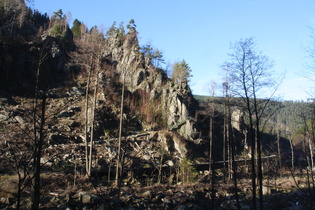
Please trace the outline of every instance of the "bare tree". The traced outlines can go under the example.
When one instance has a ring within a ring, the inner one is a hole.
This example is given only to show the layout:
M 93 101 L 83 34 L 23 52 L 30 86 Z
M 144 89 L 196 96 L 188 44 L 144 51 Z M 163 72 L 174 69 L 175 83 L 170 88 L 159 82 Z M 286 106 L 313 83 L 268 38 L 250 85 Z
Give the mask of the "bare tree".
M 104 36 L 102 31 L 99 31 L 95 26 L 91 29 L 90 33 L 87 33 L 87 30 L 84 24 L 81 24 L 81 39 L 77 40 L 77 51 L 72 53 L 72 59 L 69 65 L 74 66 L 78 66 L 83 67 L 86 71 L 87 76 L 86 81 L 85 110 L 84 114 L 85 120 L 85 127 L 84 131 L 85 141 L 85 155 L 86 163 L 85 167 L 87 176 L 91 176 L 92 164 L 92 159 L 93 147 L 95 135 L 95 129 L 94 125 L 95 123 L 96 101 L 97 103 L 99 74 L 101 70 L 102 60 L 102 52 L 104 44 Z M 93 96 L 90 96 L 90 91 L 93 90 Z M 89 113 L 90 110 L 91 116 Z
M 122 162 L 121 147 L 122 136 L 123 118 L 123 112 L 124 100 L 125 82 L 125 75 L 123 75 L 123 83 L 121 97 L 120 117 L 119 130 L 118 145 L 117 152 L 116 169 L 116 177 L 115 175 L 116 183 L 116 187 L 118 187 L 119 188 L 118 193 L 118 201 L 119 199 L 120 194 L 121 180 L 122 165 L 123 160 Z
M 41 164 L 41 158 L 42 148 L 44 140 L 44 128 L 45 122 L 46 102 L 46 93 L 43 93 L 41 102 L 41 106 L 40 123 L 38 132 L 39 134 L 38 139 L 36 134 L 34 137 L 35 137 L 34 141 L 35 141 L 34 162 L 34 185 L 33 200 L 32 209 L 39 209 L 40 197 L 40 184 Z M 35 126 L 34 128 L 34 132 L 37 132 Z M 34 125 L 36 122 L 35 120 Z
M 86 167 L 86 172 L 89 177 L 90 175 L 89 168 L 90 170 L 89 163 L 89 153 L 88 155 L 89 149 L 88 150 L 89 145 L 88 140 L 89 138 L 88 133 L 89 135 L 88 118 L 89 120 L 88 116 L 89 100 L 89 91 L 90 85 L 91 71 L 91 67 L 87 67 L 89 68 L 88 72 L 88 76 L 86 88 L 85 109 L 85 149 Z
M 278 130 L 277 133 L 277 146 L 278 160 L 278 167 L 281 168 L 281 154 L 280 139 L 281 139 L 280 134 L 280 130 Z M 278 123 L 277 124 L 278 126 Z
M 210 99 L 208 103 L 209 105 L 209 172 L 212 173 L 212 169 L 213 157 L 212 152 L 213 154 L 213 141 L 214 131 L 214 127 L 213 123 L 215 115 L 216 104 Z M 209 92 L 211 97 L 213 98 L 215 95 L 215 91 L 217 87 L 217 84 L 213 81 L 212 81 L 209 86 Z
M 227 67 L 227 72 L 229 79 L 231 82 L 231 92 L 235 97 L 239 97 L 242 102 L 241 106 L 247 113 L 251 138 L 252 154 L 251 153 L 252 167 L 252 176 L 253 208 L 256 209 L 256 174 L 255 155 L 257 149 L 258 161 L 258 170 L 259 192 L 260 209 L 263 209 L 263 204 L 262 183 L 263 179 L 261 157 L 261 149 L 260 124 L 266 108 L 275 92 L 279 84 L 273 81 L 271 71 L 272 64 L 267 57 L 255 52 L 255 44 L 253 38 L 249 38 L 237 42 L 231 46 L 232 53 L 229 55 L 230 59 L 223 65 Z M 269 97 L 264 100 L 258 100 L 264 96 L 259 94 L 267 88 L 272 88 L 272 90 Z
M 41 171 L 41 165 L 42 149 L 44 142 L 45 135 L 44 128 L 46 117 L 45 118 L 46 112 L 46 100 L 47 96 L 46 95 L 47 88 L 43 84 L 47 81 L 41 81 L 41 71 L 42 65 L 48 57 L 50 52 L 44 52 L 43 48 L 40 53 L 40 56 L 36 73 L 35 78 L 35 95 L 33 109 L 33 123 L 34 141 L 33 168 L 34 166 L 33 183 L 33 189 L 32 209 L 39 209 L 41 181 L 40 177 Z M 54 52 L 51 53 L 54 55 Z M 39 120 L 38 118 L 39 115 Z
M 211 194 L 212 204 L 211 202 L 212 208 L 214 208 L 215 194 L 215 171 L 213 168 L 214 159 L 213 159 L 214 143 L 213 145 L 214 139 L 214 121 L 216 109 L 216 104 L 212 101 L 214 96 L 215 96 L 215 92 L 217 88 L 218 84 L 216 82 L 212 81 L 211 81 L 209 85 L 209 89 L 208 91 L 212 99 L 210 99 L 208 103 L 209 109 L 209 172 L 211 188 Z M 224 153 L 223 156 L 225 155 Z
M 294 161 L 294 149 L 291 137 L 289 140 L 289 141 L 291 149 L 291 166 L 293 172 L 295 170 Z

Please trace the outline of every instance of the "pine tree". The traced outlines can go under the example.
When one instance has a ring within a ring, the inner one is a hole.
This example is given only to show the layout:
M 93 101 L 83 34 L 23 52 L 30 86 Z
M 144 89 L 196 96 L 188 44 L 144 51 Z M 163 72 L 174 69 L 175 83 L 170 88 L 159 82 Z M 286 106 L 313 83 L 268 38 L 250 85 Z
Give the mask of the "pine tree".
M 191 69 L 184 59 L 182 61 L 178 62 L 176 62 L 173 66 L 172 78 L 175 83 L 186 83 L 190 82 L 190 78 L 192 77 L 191 73 Z
M 81 25 L 82 23 L 77 19 L 76 18 L 73 22 L 73 27 L 71 29 L 74 36 L 74 38 L 79 39 L 81 39 Z
M 127 24 L 127 29 L 130 31 L 136 31 L 136 25 L 134 19 L 131 19 L 129 22 L 128 26 Z

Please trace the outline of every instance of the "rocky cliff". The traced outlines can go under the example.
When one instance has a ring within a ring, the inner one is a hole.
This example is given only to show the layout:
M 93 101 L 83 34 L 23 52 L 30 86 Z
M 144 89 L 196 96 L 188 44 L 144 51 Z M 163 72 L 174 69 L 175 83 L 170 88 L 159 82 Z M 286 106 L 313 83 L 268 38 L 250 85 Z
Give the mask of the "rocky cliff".
M 145 60 L 144 55 L 138 50 L 140 49 L 137 37 L 137 33 L 135 31 L 131 31 L 125 36 L 123 40 L 116 34 L 106 39 L 103 56 L 110 59 L 112 63 L 116 63 L 116 71 L 119 73 L 121 82 L 125 82 L 127 89 L 132 93 L 141 91 L 143 95 L 149 95 L 146 99 L 146 106 L 154 106 L 155 111 L 160 113 L 162 121 L 168 129 L 178 131 L 180 135 L 187 139 L 196 139 L 197 130 L 194 126 L 194 122 L 195 112 L 198 105 L 196 100 L 192 96 L 189 86 L 185 83 L 180 84 L 176 84 L 168 78 L 165 72 L 161 69 L 156 68 Z

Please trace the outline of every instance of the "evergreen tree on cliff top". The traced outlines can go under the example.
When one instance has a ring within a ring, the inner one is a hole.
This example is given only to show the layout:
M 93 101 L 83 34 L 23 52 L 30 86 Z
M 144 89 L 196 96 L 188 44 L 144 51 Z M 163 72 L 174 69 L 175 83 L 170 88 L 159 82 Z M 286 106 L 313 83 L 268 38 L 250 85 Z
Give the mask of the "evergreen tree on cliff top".
M 191 73 L 191 69 L 184 59 L 182 61 L 174 63 L 173 66 L 172 78 L 175 83 L 188 83 L 190 82 L 190 78 L 192 77 Z

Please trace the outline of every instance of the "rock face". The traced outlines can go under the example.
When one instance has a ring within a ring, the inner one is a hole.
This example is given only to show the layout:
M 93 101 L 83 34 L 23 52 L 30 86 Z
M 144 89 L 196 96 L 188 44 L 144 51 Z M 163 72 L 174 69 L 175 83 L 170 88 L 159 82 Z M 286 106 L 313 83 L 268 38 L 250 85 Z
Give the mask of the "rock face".
M 232 119 L 232 127 L 239 131 L 240 132 L 242 132 L 242 128 L 243 130 L 242 126 L 244 125 L 243 112 L 242 114 L 241 110 L 236 110 L 234 111 L 233 112 L 231 117 Z
M 107 38 L 103 56 L 106 58 L 110 58 L 112 63 L 116 63 L 116 69 L 120 76 L 120 81 L 125 83 L 128 90 L 133 93 L 140 90 L 150 96 L 146 99 L 147 106 L 154 104 L 154 109 L 160 111 L 163 122 L 168 129 L 178 131 L 180 135 L 187 139 L 195 139 L 198 132 L 194 126 L 195 123 L 194 118 L 197 102 L 192 95 L 189 87 L 186 83 L 176 84 L 171 80 L 167 78 L 166 73 L 162 70 L 154 67 L 145 60 L 143 54 L 139 52 L 139 46 L 136 32 L 132 31 L 127 34 L 123 40 L 117 34 L 108 38 Z

